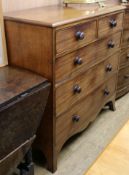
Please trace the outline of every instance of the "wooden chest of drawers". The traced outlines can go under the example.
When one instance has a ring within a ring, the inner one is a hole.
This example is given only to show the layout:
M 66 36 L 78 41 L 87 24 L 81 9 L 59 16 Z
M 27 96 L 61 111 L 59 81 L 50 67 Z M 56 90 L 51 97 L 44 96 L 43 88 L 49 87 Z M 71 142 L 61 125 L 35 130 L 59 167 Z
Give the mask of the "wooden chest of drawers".
M 57 162 L 57 156 L 66 140 L 75 134 L 81 131 L 87 127 L 89 123 L 93 121 L 104 106 L 107 104 L 111 110 L 114 110 L 114 103 L 116 94 L 116 90 L 118 66 L 118 61 L 122 31 L 123 26 L 122 26 L 124 7 L 120 6 L 114 6 L 102 9 L 99 9 L 93 12 L 75 9 L 76 8 L 66 8 L 57 6 L 51 7 L 41 8 L 24 11 L 17 13 L 13 13 L 5 15 L 5 25 L 7 41 L 7 45 L 9 58 L 9 64 L 29 69 L 42 75 L 49 79 L 52 83 L 52 88 L 44 118 L 40 127 L 35 145 L 37 147 L 45 154 L 47 161 L 48 169 L 54 172 L 56 170 Z M 49 15 L 47 15 L 49 10 Z
M 120 57 L 119 72 L 118 77 L 117 94 L 117 98 L 118 98 L 124 95 L 128 92 L 129 92 L 129 11 L 128 6 L 126 10 L 125 10 L 123 26 L 124 30 L 123 31 L 122 40 L 122 44 L 121 42 L 122 48 Z

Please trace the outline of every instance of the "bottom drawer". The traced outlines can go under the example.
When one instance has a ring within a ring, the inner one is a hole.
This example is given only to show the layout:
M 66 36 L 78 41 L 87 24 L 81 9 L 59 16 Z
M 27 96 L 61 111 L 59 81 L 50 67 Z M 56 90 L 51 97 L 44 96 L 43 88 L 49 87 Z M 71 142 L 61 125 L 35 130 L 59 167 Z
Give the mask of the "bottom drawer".
M 79 132 L 86 128 L 90 122 L 94 120 L 100 111 L 103 107 L 115 94 L 116 86 L 116 82 L 117 76 L 116 74 L 106 82 L 100 86 L 93 92 L 87 96 L 84 100 L 77 104 L 72 107 L 69 111 L 57 118 L 56 123 L 56 139 L 57 151 L 60 151 L 61 148 L 67 139 L 78 132 Z
M 126 67 L 125 67 L 119 70 L 118 83 L 118 89 L 121 89 L 128 85 L 129 85 L 129 66 L 128 66 Z

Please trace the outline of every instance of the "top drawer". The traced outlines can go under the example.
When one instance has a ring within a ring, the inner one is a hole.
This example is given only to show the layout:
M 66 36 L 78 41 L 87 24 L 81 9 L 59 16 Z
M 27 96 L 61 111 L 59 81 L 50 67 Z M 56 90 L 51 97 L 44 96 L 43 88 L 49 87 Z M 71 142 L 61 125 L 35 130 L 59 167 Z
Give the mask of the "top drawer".
M 116 32 L 120 30 L 122 30 L 123 24 L 123 13 L 119 13 L 111 15 L 104 17 L 102 17 L 99 21 L 99 26 L 98 26 L 99 28 L 98 31 L 99 29 L 98 34 L 100 38 L 101 38 L 107 35 L 109 35 Z
M 124 29 L 129 29 L 129 11 L 126 11 L 124 18 Z
M 76 49 L 80 47 L 88 44 L 96 40 L 97 38 L 97 22 L 95 21 L 91 21 L 86 23 L 80 24 L 67 28 L 59 30 L 57 30 L 56 35 L 56 53 L 57 55 L 61 53 L 68 52 L 68 51 Z

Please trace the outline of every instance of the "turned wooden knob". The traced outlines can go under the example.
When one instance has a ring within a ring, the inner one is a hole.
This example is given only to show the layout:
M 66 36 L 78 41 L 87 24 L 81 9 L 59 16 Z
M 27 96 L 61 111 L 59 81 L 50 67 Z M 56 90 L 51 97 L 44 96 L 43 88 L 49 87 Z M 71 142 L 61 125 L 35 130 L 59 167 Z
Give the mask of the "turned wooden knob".
M 74 94 L 79 93 L 81 93 L 81 87 L 79 85 L 75 85 L 73 89 L 74 93 Z
M 83 63 L 82 58 L 78 57 L 76 57 L 74 61 L 74 64 L 77 65 L 81 65 Z
M 127 59 L 129 59 L 129 54 L 127 54 Z
M 104 90 L 104 95 L 107 96 L 110 94 L 110 91 L 107 89 Z
M 72 118 L 73 122 L 79 122 L 80 120 L 80 116 L 76 115 L 75 114 Z
M 113 28 L 117 26 L 117 21 L 113 19 L 111 20 L 110 21 L 110 27 Z
M 78 31 L 76 34 L 76 39 L 78 40 L 82 40 L 86 37 L 85 36 L 84 32 L 82 32 Z
M 113 65 L 109 64 L 106 66 L 106 70 L 107 72 L 111 72 L 112 70 L 112 66 Z
M 125 75 L 124 78 L 127 79 L 129 78 L 129 75 Z
M 112 40 L 108 42 L 108 48 L 114 48 L 115 46 L 115 44 Z

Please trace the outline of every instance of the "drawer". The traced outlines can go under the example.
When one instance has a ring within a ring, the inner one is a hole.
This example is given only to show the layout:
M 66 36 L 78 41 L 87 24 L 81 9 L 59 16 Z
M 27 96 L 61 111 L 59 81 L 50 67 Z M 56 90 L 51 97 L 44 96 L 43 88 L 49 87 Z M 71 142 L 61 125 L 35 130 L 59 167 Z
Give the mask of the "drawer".
M 124 30 L 122 40 L 122 48 L 127 48 L 129 45 L 129 30 Z
M 93 43 L 83 48 L 71 53 L 61 57 L 57 58 L 56 61 L 55 70 L 56 70 L 55 74 L 56 80 L 57 83 L 62 80 L 69 78 L 74 75 L 76 75 L 85 70 L 96 64 L 102 60 L 106 59 L 108 57 L 114 53 L 119 50 L 121 37 L 121 32 L 119 32 L 111 36 L 106 39 Z M 113 44 L 114 42 L 114 47 L 108 47 L 108 44 L 112 41 Z
M 129 66 L 128 66 L 124 68 L 119 70 L 118 83 L 118 89 L 121 88 L 123 88 L 127 85 L 129 85 Z
M 124 29 L 129 29 L 129 11 L 126 11 L 124 18 Z
M 120 98 L 121 97 L 127 93 L 129 92 L 129 86 L 125 86 L 125 87 L 117 90 L 117 93 L 116 98 Z
M 56 121 L 56 135 L 57 141 L 56 139 L 57 149 L 58 149 L 57 151 L 61 149 L 61 147 L 67 139 L 73 135 L 74 134 L 86 128 L 90 122 L 94 120 L 102 108 L 109 100 L 114 94 L 115 96 L 116 84 L 115 84 L 117 76 L 115 75 L 105 83 L 99 86 L 95 91 L 91 93 L 82 101 L 75 105 L 68 111 L 59 117 Z M 105 90 L 107 91 L 108 89 L 109 93 L 108 95 L 105 95 Z
M 99 28 L 98 31 L 99 29 L 98 33 L 100 38 L 111 34 L 116 32 L 122 30 L 123 24 L 123 13 L 118 13 L 116 14 L 111 15 L 104 17 L 102 17 L 99 21 L 99 26 L 98 26 Z
M 129 48 L 127 49 L 124 51 L 123 50 L 120 56 L 120 67 L 124 66 L 128 64 L 129 64 Z
M 67 110 L 74 104 L 79 100 L 85 97 L 108 78 L 114 74 L 118 69 L 118 57 L 114 57 L 116 56 L 112 57 L 103 62 L 102 62 L 97 65 L 96 65 L 84 73 L 80 75 L 75 78 L 68 81 L 56 88 L 56 115 L 58 116 L 63 112 Z
M 76 49 L 80 47 L 88 44 L 96 40 L 97 36 L 97 23 L 96 21 L 93 21 L 85 23 L 78 25 L 77 25 L 67 28 L 61 30 L 57 30 L 56 35 L 56 53 L 58 54 L 69 51 Z

